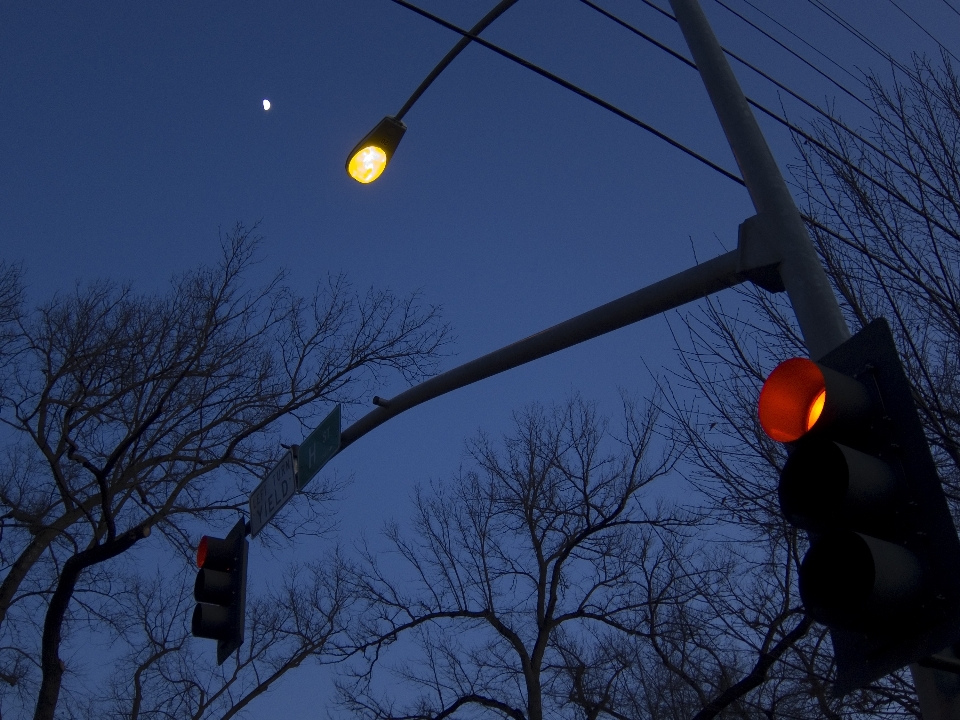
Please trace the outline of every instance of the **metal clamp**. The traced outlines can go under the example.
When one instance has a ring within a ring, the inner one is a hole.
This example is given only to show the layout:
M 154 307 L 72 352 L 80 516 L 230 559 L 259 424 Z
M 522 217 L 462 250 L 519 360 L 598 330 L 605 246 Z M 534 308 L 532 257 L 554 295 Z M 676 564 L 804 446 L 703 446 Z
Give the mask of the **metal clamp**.
M 770 239 L 766 228 L 767 224 L 760 215 L 754 215 L 739 225 L 737 268 L 738 273 L 756 285 L 772 293 L 785 292 L 785 287 L 779 272 L 779 267 L 782 259 Z

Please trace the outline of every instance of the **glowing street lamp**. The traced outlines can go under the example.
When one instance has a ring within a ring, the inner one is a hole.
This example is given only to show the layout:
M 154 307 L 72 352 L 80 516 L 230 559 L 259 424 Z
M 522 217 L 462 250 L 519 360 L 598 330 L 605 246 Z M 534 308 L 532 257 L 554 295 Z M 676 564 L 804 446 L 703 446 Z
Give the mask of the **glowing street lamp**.
M 389 116 L 382 119 L 373 130 L 364 137 L 352 150 L 346 163 L 346 167 L 348 174 L 360 183 L 367 184 L 377 179 L 382 173 L 397 147 L 406 129 L 405 125 L 394 117 Z
M 401 119 L 438 76 L 471 41 L 473 36 L 477 35 L 519 0 L 502 0 L 471 28 L 467 36 L 462 37 L 421 83 L 396 115 L 386 117 L 366 136 L 355 147 L 348 156 L 346 167 L 348 174 L 360 183 L 367 184 L 372 182 L 380 176 L 391 158 L 406 129 Z

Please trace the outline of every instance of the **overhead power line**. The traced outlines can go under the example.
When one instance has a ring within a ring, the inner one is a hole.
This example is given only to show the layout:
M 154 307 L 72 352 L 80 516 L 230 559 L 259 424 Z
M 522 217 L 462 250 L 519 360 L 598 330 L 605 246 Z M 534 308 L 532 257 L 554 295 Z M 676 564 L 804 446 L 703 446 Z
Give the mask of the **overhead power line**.
M 721 48 L 725 54 L 740 62 L 821 115 L 834 125 L 858 140 L 935 194 L 943 197 L 942 191 L 931 184 L 914 170 L 904 165 L 875 144 L 826 112 L 750 63 L 725 48 Z M 857 165 L 851 163 L 835 150 L 793 123 L 749 97 L 745 96 L 745 100 L 752 106 L 830 156 L 915 211 L 922 214 L 920 209 L 913 204 L 901 193 L 875 177 Z M 628 23 L 597 6 L 590 0 L 581 1 L 635 34 L 648 40 L 689 67 L 696 69 L 696 65 L 690 60 L 658 41 L 651 39 L 647 35 Z M 953 230 L 931 220 L 935 224 L 946 232 L 954 234 Z
M 957 56 L 942 43 L 918 21 L 899 4 L 894 0 L 889 0 L 889 2 L 923 32 L 937 44 L 941 51 L 947 53 L 956 60 L 958 60 Z
M 814 103 L 791 89 L 758 67 L 724 47 L 720 48 L 727 55 L 770 82 L 831 122 L 837 125 L 855 137 L 865 142 L 870 142 Z M 676 51 L 589 0 L 580 1 L 631 32 L 641 37 L 691 68 L 696 69 L 696 65 L 690 60 Z M 748 103 L 768 114 L 776 114 L 746 96 Z M 864 103 L 865 107 L 872 112 L 876 113 L 875 109 Z M 788 122 L 782 116 L 776 115 L 777 119 L 783 122 Z M 863 103 L 861 99 L 853 94 L 854 98 Z M 664 13 L 672 19 L 676 21 L 674 16 Z M 794 125 L 789 125 L 792 129 L 796 129 Z
M 884 49 L 832 9 L 821 0 L 806 0 L 813 6 L 888 62 L 892 68 L 901 72 L 913 82 L 919 85 L 924 85 L 923 78 L 917 73 L 901 63 L 890 53 Z M 934 84 L 931 88 L 947 105 L 952 103 L 951 99 Z
M 391 0 L 398 4 L 489 49 L 587 99 L 638 126 L 744 187 L 746 183 L 737 176 L 646 123 L 562 78 L 506 50 L 404 0 Z M 917 214 L 924 215 L 923 211 L 897 190 L 885 184 L 808 133 L 772 111 L 747 98 L 748 102 L 758 109 L 845 165 L 851 170 L 893 197 Z M 929 222 L 952 236 L 960 238 L 960 234 L 931 217 L 927 217 Z M 916 178 L 929 187 L 929 183 L 911 173 Z M 695 67 L 691 61 L 684 59 L 685 63 Z M 622 25 L 629 27 L 621 21 Z
M 750 0 L 741 0 L 746 4 L 765 17 L 783 30 L 829 62 L 843 72 L 862 85 L 865 85 L 863 79 L 853 73 L 842 64 L 838 62 L 814 45 L 782 23 L 777 20 Z M 779 44 L 779 42 L 765 31 L 759 28 L 756 28 L 762 33 Z M 801 58 L 805 63 L 809 64 L 813 67 L 807 60 Z M 719 3 L 729 10 L 728 6 Z M 837 82 L 831 78 L 832 82 Z M 814 68 L 821 72 L 818 68 Z
M 695 69 L 696 65 L 690 60 L 680 53 L 676 51 L 618 17 L 603 8 L 588 0 L 581 0 L 582 3 L 633 33 L 641 37 L 678 60 Z M 676 21 L 674 16 L 661 10 L 659 11 L 664 14 L 669 18 Z
M 602 107 L 645 130 L 677 149 L 744 187 L 744 182 L 741 178 L 652 126 L 612 104 L 560 77 L 486 40 L 404 0 L 391 0 L 391 1 L 475 42 Z
M 798 59 L 859 103 L 869 110 L 874 111 L 863 99 L 824 71 L 744 16 L 721 0 L 715 0 L 719 5 L 762 34 L 783 49 Z M 787 31 L 819 53 L 828 60 L 837 64 L 829 57 L 791 31 Z M 749 0 L 745 0 L 752 7 L 756 7 Z M 771 17 L 763 12 L 766 17 Z M 847 71 L 852 77 L 857 78 Z M 863 80 L 857 79 L 862 84 Z
M 820 0 L 807 0 L 807 2 L 833 21 L 895 67 L 912 79 L 917 79 L 910 69 L 905 66 L 890 54 L 853 25 Z
M 960 10 L 958 10 L 947 0 L 942 0 L 943 3 L 951 10 L 960 17 Z
M 676 21 L 675 16 L 668 12 L 664 10 L 650 0 L 642 0 L 643 3 L 658 12 L 672 20 Z
M 952 237 L 960 239 L 960 233 L 925 213 L 901 193 L 873 177 L 856 164 L 851 163 L 833 150 L 779 116 L 746 98 L 752 105 L 779 122 L 785 125 L 808 141 L 813 143 L 862 177 L 901 202 L 913 212 L 926 217 L 929 222 Z M 851 240 L 824 225 L 809 215 L 801 213 L 801 217 L 811 225 L 847 244 L 853 244 Z M 884 153 L 879 151 L 885 157 L 926 187 L 941 195 L 941 193 L 921 177 Z M 665 11 L 649 0 L 642 0 L 642 2 L 669 18 L 676 21 L 673 15 Z M 876 46 L 875 50 L 896 66 L 896 60 Z M 836 124 L 859 138 L 859 136 L 841 123 L 830 118 Z M 917 79 L 908 70 L 899 66 L 910 78 Z M 693 63 L 683 57 L 684 63 L 696 67 Z M 740 60 L 728 51 L 724 49 L 725 53 Z M 877 149 L 872 143 L 865 141 L 870 147 Z M 617 19 L 618 24 L 626 26 L 624 22 Z M 676 53 L 670 50 L 670 54 L 676 57 Z M 953 10 L 957 12 L 948 2 L 944 0 Z M 868 39 L 862 39 L 866 42 L 873 42 Z M 850 32 L 857 32 L 854 27 Z M 659 48 L 661 43 L 656 43 Z

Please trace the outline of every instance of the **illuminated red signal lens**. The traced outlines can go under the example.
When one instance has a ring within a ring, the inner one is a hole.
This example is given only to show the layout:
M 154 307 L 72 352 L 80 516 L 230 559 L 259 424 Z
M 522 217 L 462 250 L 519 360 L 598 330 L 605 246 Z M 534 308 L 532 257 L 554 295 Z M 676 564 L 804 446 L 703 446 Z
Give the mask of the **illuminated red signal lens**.
M 769 437 L 779 442 L 793 442 L 799 439 L 813 427 L 823 411 L 826 400 L 826 386 L 823 374 L 815 362 L 802 358 L 795 358 L 783 362 L 771 373 L 761 390 L 758 409 L 761 427 Z
M 202 568 L 206 560 L 208 549 L 208 537 L 203 535 L 198 546 L 196 563 L 198 567 Z

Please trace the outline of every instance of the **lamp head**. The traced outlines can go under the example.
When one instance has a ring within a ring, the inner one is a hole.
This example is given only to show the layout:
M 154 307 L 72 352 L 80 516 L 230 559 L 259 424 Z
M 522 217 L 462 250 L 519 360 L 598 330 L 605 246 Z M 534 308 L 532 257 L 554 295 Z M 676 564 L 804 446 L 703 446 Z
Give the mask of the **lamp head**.
M 351 177 L 363 184 L 371 183 L 379 177 L 395 151 L 407 127 L 401 121 L 389 116 L 382 119 L 354 148 L 348 157 L 346 164 L 346 170 Z

